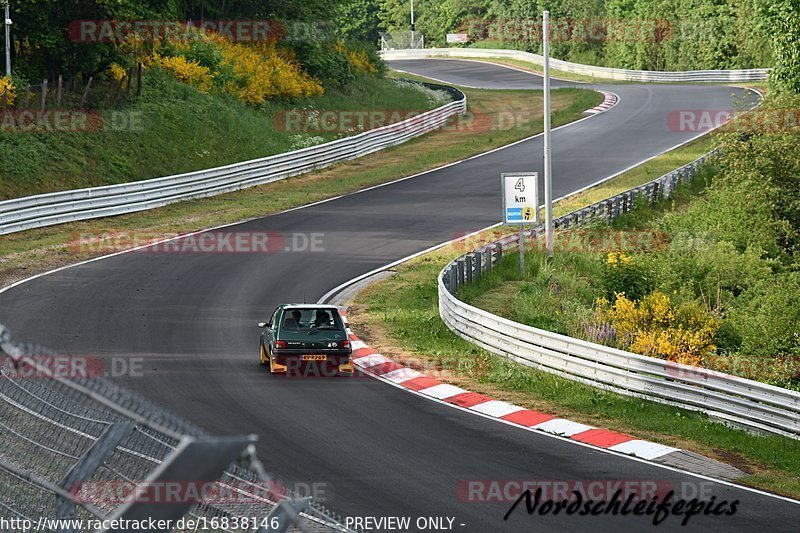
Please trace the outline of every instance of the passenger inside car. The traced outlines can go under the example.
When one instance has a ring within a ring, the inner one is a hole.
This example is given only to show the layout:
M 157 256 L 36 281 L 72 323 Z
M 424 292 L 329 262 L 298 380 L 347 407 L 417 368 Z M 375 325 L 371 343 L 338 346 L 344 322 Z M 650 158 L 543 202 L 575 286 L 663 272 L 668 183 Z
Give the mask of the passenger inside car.
M 331 317 L 328 311 L 322 310 L 317 310 L 314 323 L 314 327 L 324 327 L 330 325 L 332 321 Z

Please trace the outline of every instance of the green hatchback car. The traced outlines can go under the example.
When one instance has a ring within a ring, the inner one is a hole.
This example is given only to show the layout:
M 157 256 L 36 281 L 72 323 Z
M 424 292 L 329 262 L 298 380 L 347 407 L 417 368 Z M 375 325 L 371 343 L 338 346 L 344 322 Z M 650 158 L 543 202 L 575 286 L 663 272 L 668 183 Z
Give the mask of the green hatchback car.
M 352 375 L 354 371 L 352 360 L 352 350 L 348 335 L 338 307 L 330 305 L 304 304 L 284 304 L 277 307 L 268 322 L 262 322 L 258 324 L 262 331 L 260 339 L 260 361 L 262 365 L 269 365 L 270 372 L 274 374 L 282 374 L 298 372 L 307 365 L 316 365 L 319 369 L 332 370 L 341 375 Z

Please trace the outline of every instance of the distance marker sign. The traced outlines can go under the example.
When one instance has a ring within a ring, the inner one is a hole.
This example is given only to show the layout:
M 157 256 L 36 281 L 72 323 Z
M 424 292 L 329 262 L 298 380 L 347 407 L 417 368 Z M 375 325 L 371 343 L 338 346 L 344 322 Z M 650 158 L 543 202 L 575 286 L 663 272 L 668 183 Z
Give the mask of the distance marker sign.
M 539 224 L 538 205 L 538 172 L 528 173 L 505 173 L 501 174 L 503 202 L 503 223 L 508 224 Z

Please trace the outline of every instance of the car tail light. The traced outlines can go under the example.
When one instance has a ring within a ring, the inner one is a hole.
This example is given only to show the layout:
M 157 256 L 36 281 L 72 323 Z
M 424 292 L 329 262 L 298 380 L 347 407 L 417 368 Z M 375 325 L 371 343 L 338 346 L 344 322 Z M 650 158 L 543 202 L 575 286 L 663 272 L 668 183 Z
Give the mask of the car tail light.
M 276 340 L 275 347 L 277 349 L 285 349 L 286 347 L 286 343 L 287 342 L 278 340 L 277 342 Z
M 342 341 L 341 346 L 341 348 L 350 348 L 350 341 L 348 340 L 344 340 L 346 341 Z

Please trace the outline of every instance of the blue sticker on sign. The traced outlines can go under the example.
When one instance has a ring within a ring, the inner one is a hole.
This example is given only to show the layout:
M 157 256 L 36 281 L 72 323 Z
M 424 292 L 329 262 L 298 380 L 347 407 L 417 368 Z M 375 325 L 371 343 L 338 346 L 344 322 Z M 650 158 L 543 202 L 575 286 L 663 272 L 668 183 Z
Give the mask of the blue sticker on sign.
M 521 207 L 511 207 L 506 209 L 506 221 L 523 221 L 523 215 Z

